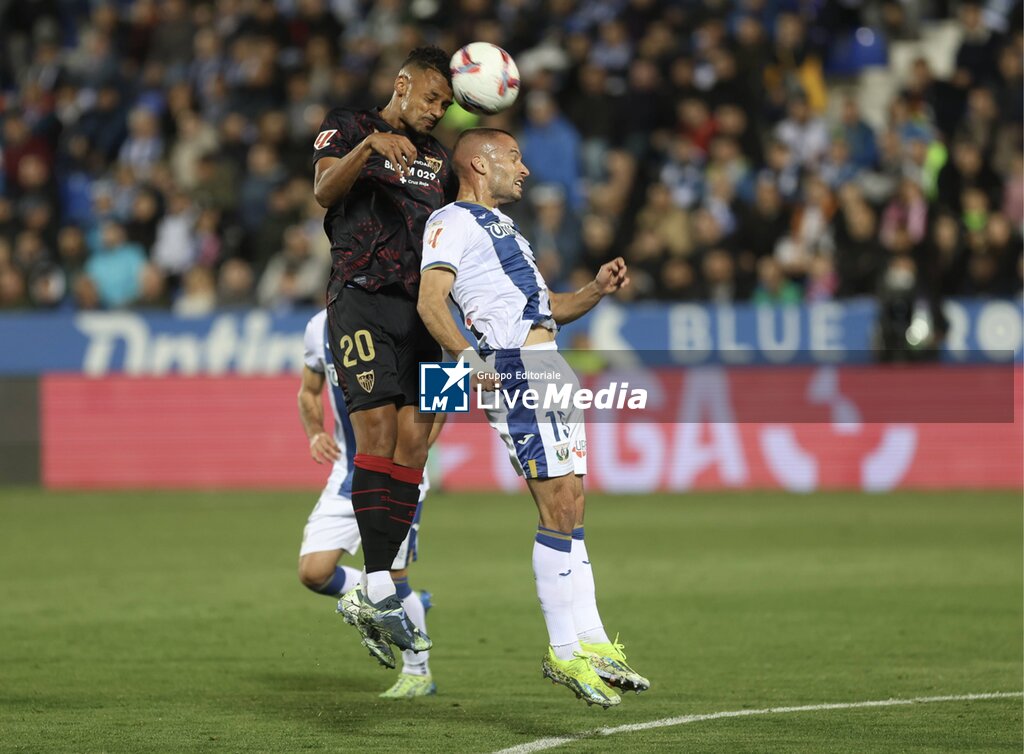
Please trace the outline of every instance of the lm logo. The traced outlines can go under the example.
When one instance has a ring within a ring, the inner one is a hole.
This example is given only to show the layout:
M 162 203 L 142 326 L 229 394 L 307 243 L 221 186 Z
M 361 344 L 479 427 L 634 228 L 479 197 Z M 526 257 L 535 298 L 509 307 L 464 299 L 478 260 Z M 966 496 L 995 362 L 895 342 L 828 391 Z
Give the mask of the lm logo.
M 472 370 L 460 359 L 459 363 L 445 362 L 421 362 L 419 378 L 419 411 L 430 413 L 469 412 L 469 376 Z

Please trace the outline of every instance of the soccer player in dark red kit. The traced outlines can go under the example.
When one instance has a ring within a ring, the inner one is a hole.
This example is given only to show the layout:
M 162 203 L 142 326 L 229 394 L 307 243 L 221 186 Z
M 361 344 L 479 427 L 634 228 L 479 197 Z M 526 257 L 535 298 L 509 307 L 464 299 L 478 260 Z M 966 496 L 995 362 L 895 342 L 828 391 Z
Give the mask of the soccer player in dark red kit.
M 454 197 L 456 187 L 446 151 L 430 134 L 453 100 L 448 54 L 434 46 L 413 49 L 395 77 L 393 96 L 385 107 L 363 112 L 340 108 L 330 111 L 315 142 L 315 198 L 327 211 L 324 226 L 332 245 L 332 268 L 327 297 L 329 343 L 353 426 L 358 452 L 354 460 L 352 499 L 364 551 L 365 583 L 343 595 L 337 611 L 360 631 L 363 643 L 382 663 L 392 645 L 415 651 L 429 650 L 432 641 L 408 621 L 388 571 L 410 527 L 415 513 L 433 415 L 417 413 L 419 361 L 439 361 L 442 352 L 417 315 L 422 238 L 427 217 Z

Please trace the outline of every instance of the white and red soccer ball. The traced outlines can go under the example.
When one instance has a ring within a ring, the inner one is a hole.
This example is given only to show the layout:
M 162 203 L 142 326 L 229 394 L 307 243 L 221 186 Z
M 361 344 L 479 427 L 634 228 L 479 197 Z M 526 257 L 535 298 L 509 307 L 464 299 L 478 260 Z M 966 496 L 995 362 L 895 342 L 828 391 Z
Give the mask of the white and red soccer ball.
M 454 96 L 459 105 L 465 109 L 478 114 L 494 114 L 506 109 L 514 103 L 519 93 L 520 85 L 518 69 L 511 55 L 501 48 L 487 42 L 474 42 L 459 49 L 451 58 L 450 66 Z

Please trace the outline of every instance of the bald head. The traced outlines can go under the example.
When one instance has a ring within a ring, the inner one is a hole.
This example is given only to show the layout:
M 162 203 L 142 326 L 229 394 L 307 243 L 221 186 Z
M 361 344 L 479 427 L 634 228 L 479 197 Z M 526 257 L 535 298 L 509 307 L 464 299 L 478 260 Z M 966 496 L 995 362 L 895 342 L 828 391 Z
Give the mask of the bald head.
M 490 158 L 500 147 L 505 147 L 516 144 L 514 137 L 509 133 L 501 129 L 485 128 L 475 128 L 462 131 L 454 147 L 453 160 L 455 171 L 462 182 L 468 179 L 480 169 L 474 169 L 472 162 L 474 157 Z
M 529 172 L 522 160 L 522 155 L 516 140 L 510 133 L 499 129 L 480 128 L 463 131 L 454 147 L 453 164 L 460 183 L 460 200 L 466 200 L 492 207 L 519 200 L 522 196 L 523 184 Z

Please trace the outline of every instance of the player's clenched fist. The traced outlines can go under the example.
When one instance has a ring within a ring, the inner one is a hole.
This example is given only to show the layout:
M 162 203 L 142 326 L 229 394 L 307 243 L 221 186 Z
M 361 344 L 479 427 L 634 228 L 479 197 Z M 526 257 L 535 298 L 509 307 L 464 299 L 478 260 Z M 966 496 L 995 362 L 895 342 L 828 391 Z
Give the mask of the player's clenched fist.
M 312 457 L 318 464 L 329 463 L 334 463 L 340 456 L 340 449 L 335 440 L 331 435 L 325 432 L 320 432 L 310 439 L 310 452 Z
M 410 139 L 403 135 L 395 133 L 387 133 L 376 131 L 365 138 L 365 143 L 374 151 L 381 155 L 391 163 L 397 173 L 401 176 L 407 175 L 417 155 L 417 151 Z
M 595 279 L 595 283 L 603 296 L 612 293 L 629 284 L 629 278 L 627 272 L 627 266 L 622 256 L 617 258 L 601 266 Z

